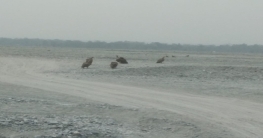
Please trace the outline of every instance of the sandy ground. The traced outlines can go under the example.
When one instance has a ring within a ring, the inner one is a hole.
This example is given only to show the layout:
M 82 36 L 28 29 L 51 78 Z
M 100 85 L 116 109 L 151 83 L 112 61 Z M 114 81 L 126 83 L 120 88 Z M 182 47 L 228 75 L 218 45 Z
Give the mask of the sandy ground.
M 263 134 L 263 64 L 261 55 L 215 53 L 186 53 L 173 51 L 154 51 L 95 49 L 75 48 L 40 47 L 24 47 L 15 46 L 11 47 L 0 47 L 0 137 L 139 137 L 151 137 L 214 138 L 220 137 L 241 138 L 260 138 Z M 124 56 L 130 64 L 117 66 L 113 71 L 109 66 L 110 62 L 115 60 L 115 55 Z M 93 56 L 94 61 L 90 68 L 84 70 L 80 68 L 85 58 Z M 170 56 L 161 64 L 156 64 L 156 59 L 166 55 Z M 184 57 L 189 54 L 191 57 Z

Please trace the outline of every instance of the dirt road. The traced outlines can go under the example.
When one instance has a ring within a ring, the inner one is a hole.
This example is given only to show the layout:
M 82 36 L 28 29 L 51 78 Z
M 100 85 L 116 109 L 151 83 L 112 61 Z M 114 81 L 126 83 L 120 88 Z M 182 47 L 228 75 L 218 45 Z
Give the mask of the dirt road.
M 185 94 L 182 92 L 174 93 L 149 89 L 127 86 L 122 86 L 109 83 L 105 83 L 86 81 L 66 78 L 62 78 L 55 76 L 48 76 L 40 72 L 44 70 L 58 68 L 55 62 L 50 60 L 40 59 L 18 58 L 9 57 L 7 58 L 1 58 L 0 63 L 1 63 L 0 72 L 0 81 L 8 83 L 40 89 L 85 98 L 94 101 L 127 107 L 147 108 L 151 108 L 173 112 L 192 118 L 199 121 L 207 122 L 211 124 L 221 126 L 233 132 L 236 137 L 253 138 L 258 138 L 263 136 L 263 105 L 260 103 L 256 103 L 237 99 L 207 96 L 194 95 L 190 94 Z

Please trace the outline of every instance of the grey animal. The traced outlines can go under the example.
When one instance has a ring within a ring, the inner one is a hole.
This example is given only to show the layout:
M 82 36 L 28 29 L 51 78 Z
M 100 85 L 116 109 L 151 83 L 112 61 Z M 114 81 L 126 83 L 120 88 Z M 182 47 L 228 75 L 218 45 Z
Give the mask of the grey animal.
M 93 57 L 90 58 L 85 60 L 87 61 L 83 63 L 81 67 L 81 68 L 85 69 L 83 68 L 87 68 L 92 64 L 93 60 Z
M 158 59 L 156 63 L 162 63 L 164 61 L 165 57 L 161 57 L 163 58 Z
M 114 69 L 118 66 L 118 62 L 111 62 L 110 66 L 113 70 Z
M 186 57 L 189 57 L 189 55 L 186 55 Z
M 126 59 L 122 57 L 118 57 L 118 55 L 116 55 L 116 59 L 117 57 L 116 61 L 122 64 L 128 64 L 127 60 Z

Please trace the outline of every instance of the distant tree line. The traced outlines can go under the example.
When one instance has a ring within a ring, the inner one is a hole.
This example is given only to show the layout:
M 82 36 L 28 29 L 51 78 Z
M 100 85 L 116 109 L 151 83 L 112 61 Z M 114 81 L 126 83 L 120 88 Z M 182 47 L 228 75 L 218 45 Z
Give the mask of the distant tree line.
M 18 39 L 4 38 L 0 38 L 0 46 L 43 46 L 64 47 L 77 47 L 98 48 L 120 49 L 131 49 L 152 50 L 165 50 L 184 51 L 205 52 L 229 52 L 250 53 L 263 53 L 263 45 L 249 45 L 245 44 L 223 45 L 218 45 L 220 46 L 212 45 L 202 45 L 178 44 L 168 44 L 156 42 L 149 43 L 137 42 L 122 41 L 114 42 L 92 41 L 85 42 L 76 40 L 62 40 L 54 39 L 56 40 L 36 39 L 30 39 L 26 38 Z

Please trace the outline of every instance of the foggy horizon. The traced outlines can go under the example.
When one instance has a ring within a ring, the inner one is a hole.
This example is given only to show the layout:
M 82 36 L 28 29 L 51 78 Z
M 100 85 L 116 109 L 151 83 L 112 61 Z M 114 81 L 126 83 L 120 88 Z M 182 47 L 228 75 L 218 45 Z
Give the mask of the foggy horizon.
M 114 0 L 110 1 L 101 0 L 95 1 L 72 1 L 68 0 L 58 1 L 53 1 L 49 0 L 45 1 L 34 0 L 20 1 L 14 1 L 2 0 L 3 4 L 0 7 L 0 15 L 1 19 L 0 26 L 0 37 L 7 38 L 50 39 L 88 41 L 96 41 L 113 42 L 124 41 L 149 43 L 156 42 L 170 44 L 176 43 L 185 44 L 219 45 L 230 44 L 246 44 L 250 45 L 257 44 L 263 45 L 263 19 L 261 15 L 263 12 L 263 1 L 256 0 L 252 1 L 243 0 L 235 1 L 230 1 L 224 0 L 218 1 L 214 0 L 208 1 L 203 0 L 197 1 L 173 1 L 169 0 L 165 1 L 152 0 L 136 1 L 129 0 L 125 1 Z
M 122 40 L 118 41 L 111 41 L 95 40 L 85 40 L 69 39 L 63 39 L 49 38 L 45 39 L 41 38 L 30 38 L 26 37 L 22 38 L 22 37 L 20 38 L 16 37 L 18 38 L 4 37 L 0 37 L 1 40 L 1 38 L 8 39 L 18 39 L 22 40 L 27 39 L 32 40 L 36 39 L 43 40 L 48 40 L 52 41 L 52 40 L 69 41 L 76 41 L 85 42 L 83 43 L 88 42 L 101 42 L 110 43 L 123 42 L 140 43 L 150 44 L 153 43 L 159 43 L 169 45 L 177 44 L 184 45 L 192 45 L 199 46 L 197 45 L 210 46 L 214 46 L 227 45 L 231 46 L 232 45 L 241 45 L 246 44 L 247 46 L 256 45 L 263 46 L 263 44 L 255 44 L 257 43 L 253 44 L 241 43 L 237 43 L 229 44 L 231 43 L 219 44 L 209 44 L 193 43 L 169 43 L 154 41 L 150 42 L 134 41 L 129 41 L 125 40 L 121 41 Z

